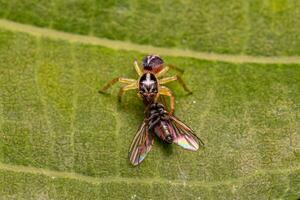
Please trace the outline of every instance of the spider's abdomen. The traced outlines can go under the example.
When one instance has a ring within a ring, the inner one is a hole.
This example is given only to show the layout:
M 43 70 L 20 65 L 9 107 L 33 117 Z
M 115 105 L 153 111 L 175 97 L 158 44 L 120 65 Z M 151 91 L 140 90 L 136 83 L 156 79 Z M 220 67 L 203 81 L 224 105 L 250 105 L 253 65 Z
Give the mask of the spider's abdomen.
M 155 74 L 162 70 L 163 69 L 163 65 L 164 63 L 162 59 L 157 55 L 149 55 L 143 58 L 142 63 L 144 71 L 148 71 L 153 73 Z

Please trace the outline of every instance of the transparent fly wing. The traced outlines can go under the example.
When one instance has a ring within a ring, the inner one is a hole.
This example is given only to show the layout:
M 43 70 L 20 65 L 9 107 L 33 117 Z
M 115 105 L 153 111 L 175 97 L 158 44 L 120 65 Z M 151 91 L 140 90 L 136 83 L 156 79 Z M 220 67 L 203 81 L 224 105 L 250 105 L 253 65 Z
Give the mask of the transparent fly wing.
M 199 144 L 204 145 L 200 138 L 197 137 L 194 133 L 194 131 L 174 116 L 170 116 L 170 128 L 173 140 L 173 143 L 178 145 L 187 150 L 193 151 L 197 151 L 199 148 Z
M 139 128 L 136 134 L 130 147 L 129 154 L 129 159 L 131 163 L 135 166 L 139 165 L 145 158 L 147 154 L 151 149 L 153 142 L 153 138 L 152 134 L 150 134 L 148 129 L 148 125 L 145 120 Z

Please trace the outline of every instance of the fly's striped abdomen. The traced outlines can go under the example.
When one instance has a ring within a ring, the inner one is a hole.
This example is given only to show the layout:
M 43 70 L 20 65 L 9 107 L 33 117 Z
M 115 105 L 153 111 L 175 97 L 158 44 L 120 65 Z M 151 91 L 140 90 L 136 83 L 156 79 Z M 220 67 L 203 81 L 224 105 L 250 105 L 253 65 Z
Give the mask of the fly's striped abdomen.
M 150 105 L 148 112 L 149 131 L 156 134 L 159 138 L 168 143 L 173 143 L 178 145 L 188 150 L 195 151 L 199 148 L 199 141 L 203 146 L 203 142 L 194 134 L 193 130 L 186 125 L 176 117 L 168 114 L 163 105 L 158 103 L 153 103 L 155 104 Z
M 156 134 L 159 138 L 168 143 L 172 143 L 173 141 L 172 132 L 174 131 L 172 126 L 171 126 L 169 121 L 168 112 L 160 105 L 162 104 L 152 104 L 157 106 L 153 106 L 150 108 L 149 125 L 149 130 L 150 130 Z
M 173 142 L 172 134 L 171 133 L 173 128 L 170 124 L 165 121 L 160 121 L 160 123 L 159 123 L 154 127 L 154 131 L 157 136 L 164 141 L 168 143 L 173 143 Z

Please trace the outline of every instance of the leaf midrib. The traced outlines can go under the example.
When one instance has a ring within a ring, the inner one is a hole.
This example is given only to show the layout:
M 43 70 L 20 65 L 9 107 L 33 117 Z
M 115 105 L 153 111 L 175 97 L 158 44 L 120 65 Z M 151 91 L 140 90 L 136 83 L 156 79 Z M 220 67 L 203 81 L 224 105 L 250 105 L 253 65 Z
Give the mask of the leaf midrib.
M 126 177 L 103 177 L 101 178 L 84 175 L 72 172 L 57 171 L 41 168 L 31 167 L 19 165 L 15 165 L 0 163 L 0 170 L 13 172 L 18 173 L 32 174 L 39 175 L 43 175 L 54 179 L 57 178 L 64 178 L 76 180 L 93 184 L 110 183 L 119 183 L 121 182 L 132 183 L 151 184 L 156 183 L 174 185 L 185 185 L 187 184 L 191 186 L 195 185 L 196 186 L 214 187 L 215 186 L 241 182 L 245 180 L 249 179 L 258 175 L 274 174 L 283 173 L 289 173 L 300 170 L 300 166 L 295 166 L 287 168 L 281 169 L 263 169 L 257 170 L 249 176 L 245 176 L 233 179 L 220 181 L 214 181 L 206 182 L 202 181 L 178 180 L 171 180 L 159 177 L 151 178 L 145 178 L 141 179 Z
M 68 33 L 47 28 L 42 28 L 26 24 L 19 23 L 4 19 L 0 19 L 0 28 L 15 32 L 20 32 L 32 35 L 38 37 L 44 37 L 53 39 L 58 40 L 63 40 L 68 42 L 72 42 L 106 47 L 111 49 L 120 50 L 138 51 L 138 52 L 147 54 L 151 53 L 155 53 L 161 55 L 170 56 L 187 57 L 211 61 L 220 61 L 232 63 L 249 63 L 272 64 L 300 64 L 300 56 L 274 56 L 270 57 L 264 56 L 234 55 L 228 54 L 220 54 L 188 50 L 175 48 L 170 48 L 156 47 L 148 45 L 142 45 L 129 42 L 113 40 L 91 36 L 88 36 L 71 33 Z

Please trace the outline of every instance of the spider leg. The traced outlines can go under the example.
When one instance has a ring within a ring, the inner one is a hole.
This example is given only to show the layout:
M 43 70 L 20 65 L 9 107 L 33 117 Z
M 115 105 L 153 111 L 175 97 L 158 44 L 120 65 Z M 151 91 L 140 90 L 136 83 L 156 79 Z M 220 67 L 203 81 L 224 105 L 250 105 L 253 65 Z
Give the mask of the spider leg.
M 134 62 L 134 66 L 136 71 L 139 76 L 141 76 L 143 73 L 136 60 Z
M 184 70 L 180 69 L 173 65 L 169 64 L 165 66 L 161 71 L 156 74 L 156 77 L 160 77 L 166 74 L 166 72 L 167 72 L 171 69 L 177 71 L 181 74 L 185 73 L 184 72 Z
M 181 74 L 185 73 L 183 72 L 185 71 L 171 64 L 167 64 L 167 68 L 168 67 L 173 70 L 177 71 Z
M 170 68 L 168 66 L 164 67 L 161 71 L 159 71 L 156 75 L 157 78 L 162 76 L 168 72 Z
M 159 84 L 165 84 L 170 82 L 175 81 L 177 80 L 179 84 L 183 87 L 184 90 L 190 94 L 193 92 L 187 87 L 187 86 L 180 76 L 176 75 L 175 76 L 167 77 L 163 78 L 159 80 Z
M 165 86 L 159 86 L 159 94 L 167 96 L 171 97 L 170 98 L 170 110 L 169 114 L 172 115 L 174 111 L 175 99 L 170 89 Z
M 126 91 L 136 89 L 138 88 L 138 85 L 136 83 L 137 82 L 121 87 L 118 94 L 118 101 L 121 102 L 122 97 L 125 93 Z
M 118 77 L 116 78 L 115 78 L 105 84 L 99 91 L 99 93 L 105 93 L 107 89 L 114 85 L 114 84 L 118 82 L 128 84 L 132 84 L 137 82 L 137 80 L 126 78 Z

